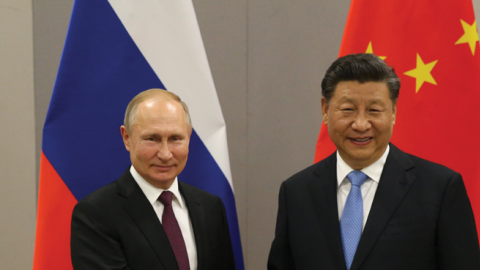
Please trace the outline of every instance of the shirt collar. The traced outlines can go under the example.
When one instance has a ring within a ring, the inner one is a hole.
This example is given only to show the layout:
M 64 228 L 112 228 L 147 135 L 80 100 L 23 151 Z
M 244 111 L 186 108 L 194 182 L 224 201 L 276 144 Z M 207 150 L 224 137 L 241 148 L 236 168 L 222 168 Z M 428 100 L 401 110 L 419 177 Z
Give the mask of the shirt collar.
M 387 147 L 383 155 L 379 159 L 369 166 L 362 169 L 361 171 L 365 173 L 369 178 L 378 183 L 379 183 L 382 172 L 390 149 L 388 144 Z M 346 177 L 353 169 L 347 164 L 345 162 L 341 157 L 337 150 L 336 154 L 337 158 L 337 183 L 339 187 L 346 178 Z
M 159 188 L 155 187 L 146 181 L 136 170 L 133 165 L 130 168 L 130 172 L 137 183 L 147 198 L 149 202 L 153 205 L 156 203 L 159 197 L 164 190 Z M 179 191 L 178 180 L 176 177 L 171 186 L 167 190 L 172 192 L 174 196 L 173 197 L 173 203 L 177 203 L 182 209 L 185 203 Z

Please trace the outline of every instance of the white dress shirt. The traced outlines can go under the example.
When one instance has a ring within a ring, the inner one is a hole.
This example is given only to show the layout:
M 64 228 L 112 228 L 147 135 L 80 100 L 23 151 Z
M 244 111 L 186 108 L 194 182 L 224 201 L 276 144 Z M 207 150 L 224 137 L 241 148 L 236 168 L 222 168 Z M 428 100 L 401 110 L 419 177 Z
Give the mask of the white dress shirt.
M 370 212 L 373 201 L 378 185 L 389 151 L 389 147 L 388 145 L 384 153 L 379 159 L 369 166 L 360 170 L 368 176 L 368 178 L 361 187 L 361 191 L 363 200 L 363 209 L 364 213 L 363 217 L 363 228 L 364 228 Z M 351 183 L 346 176 L 353 170 L 350 166 L 346 164 L 337 151 L 337 180 L 338 186 L 337 193 L 337 197 L 339 220 L 341 219 L 345 203 L 351 188 Z
M 173 192 L 172 207 L 174 213 L 182 233 L 183 238 L 185 243 L 188 255 L 190 267 L 191 270 L 197 270 L 197 254 L 192 225 L 189 216 L 187 206 L 183 197 L 179 191 L 178 184 L 178 180 L 176 177 L 171 187 L 167 190 Z M 161 193 L 165 190 L 154 187 L 149 183 L 137 172 L 133 166 L 131 166 L 130 171 L 133 177 L 151 204 L 161 223 L 162 221 L 164 206 L 158 199 Z

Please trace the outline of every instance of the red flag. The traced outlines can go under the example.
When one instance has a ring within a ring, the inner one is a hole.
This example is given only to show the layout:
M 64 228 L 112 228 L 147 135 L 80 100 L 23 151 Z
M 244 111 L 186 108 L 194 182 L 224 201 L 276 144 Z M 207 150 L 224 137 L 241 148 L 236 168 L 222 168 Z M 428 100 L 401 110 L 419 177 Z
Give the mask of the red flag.
M 339 55 L 342 56 L 353 53 L 373 53 L 382 58 L 394 68 L 402 83 L 397 108 L 397 116 L 391 142 L 406 152 L 445 165 L 462 174 L 476 216 L 477 230 L 480 231 L 480 144 L 476 143 L 480 112 L 479 106 L 480 94 L 479 87 L 480 65 L 477 28 L 471 0 L 450 0 L 446 1 L 426 0 L 396 0 L 386 1 L 364 0 L 352 0 Z M 335 148 L 328 135 L 327 128 L 323 123 L 318 140 L 315 157 L 315 163 L 334 152 Z

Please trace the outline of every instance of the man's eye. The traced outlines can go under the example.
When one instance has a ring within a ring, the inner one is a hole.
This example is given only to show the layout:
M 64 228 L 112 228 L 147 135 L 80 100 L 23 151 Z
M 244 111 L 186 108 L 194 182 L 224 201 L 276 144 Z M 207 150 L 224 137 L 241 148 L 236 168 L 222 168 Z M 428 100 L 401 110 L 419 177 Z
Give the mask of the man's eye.
M 349 112 L 354 110 L 351 108 L 345 108 L 341 110 L 344 110 L 342 111 Z

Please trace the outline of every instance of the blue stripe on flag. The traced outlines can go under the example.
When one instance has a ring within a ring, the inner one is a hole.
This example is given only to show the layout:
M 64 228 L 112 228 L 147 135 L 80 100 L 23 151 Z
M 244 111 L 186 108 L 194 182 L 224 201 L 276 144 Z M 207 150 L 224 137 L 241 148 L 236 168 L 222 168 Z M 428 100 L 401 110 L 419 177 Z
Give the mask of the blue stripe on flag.
M 129 155 L 123 144 L 120 133 L 120 126 L 123 122 L 123 116 L 128 103 L 137 93 L 150 88 L 164 88 L 162 83 L 153 71 L 127 32 L 107 1 L 80 1 L 76 0 L 63 55 L 44 128 L 43 151 L 78 201 L 94 190 L 115 180 L 130 164 Z

